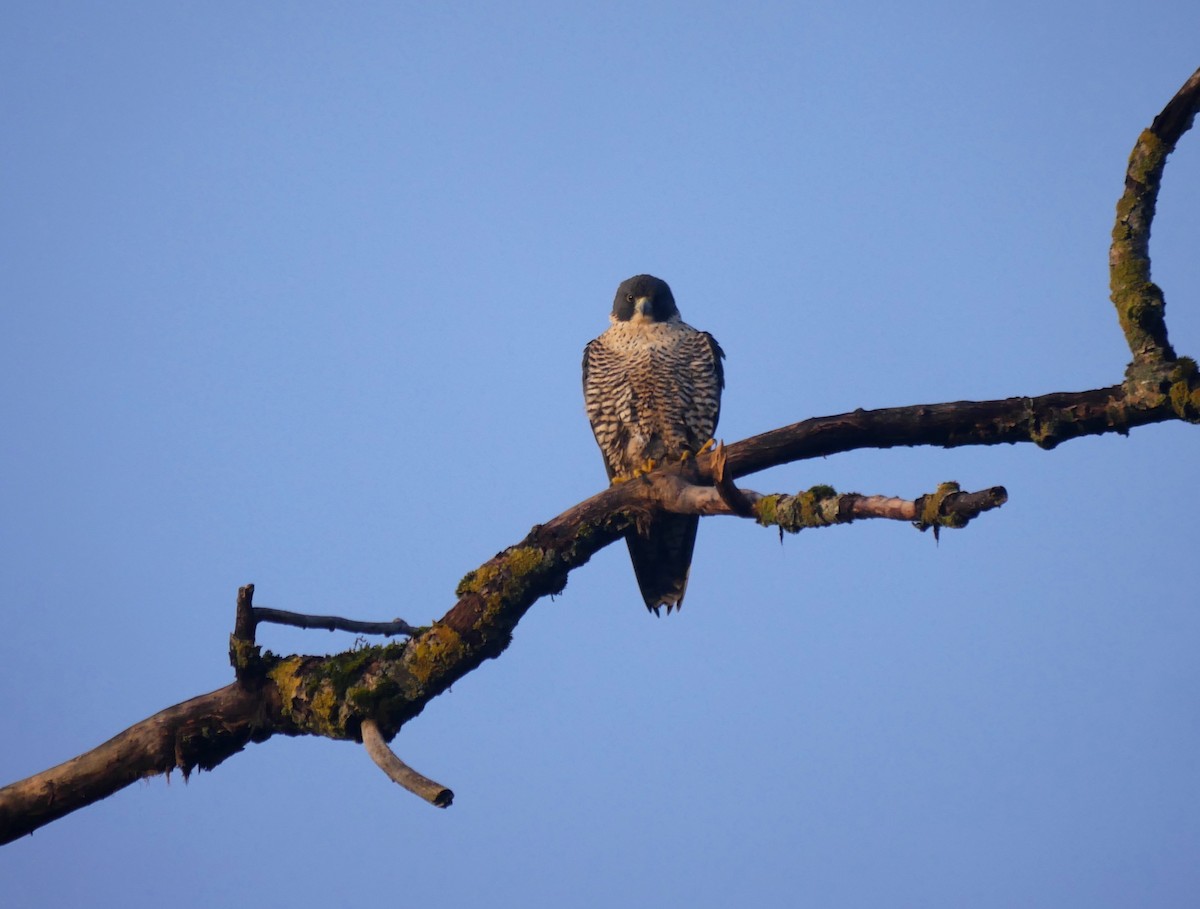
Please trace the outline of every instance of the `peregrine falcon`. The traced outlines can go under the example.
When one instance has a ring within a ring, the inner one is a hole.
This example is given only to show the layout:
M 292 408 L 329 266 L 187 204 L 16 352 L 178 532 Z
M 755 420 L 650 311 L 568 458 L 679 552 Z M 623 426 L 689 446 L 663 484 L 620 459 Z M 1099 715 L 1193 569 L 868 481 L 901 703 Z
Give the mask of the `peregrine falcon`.
M 651 275 L 637 275 L 620 284 L 615 297 L 609 329 L 586 346 L 583 363 L 583 387 L 587 414 L 611 481 L 628 479 L 640 470 L 695 454 L 714 436 L 724 381 L 722 361 L 724 354 L 714 337 L 683 322 L 668 284 Z M 639 530 L 627 533 L 627 542 L 635 574 L 647 607 L 657 615 L 664 604 L 669 612 L 682 606 L 699 520 L 696 516 L 660 514 Z

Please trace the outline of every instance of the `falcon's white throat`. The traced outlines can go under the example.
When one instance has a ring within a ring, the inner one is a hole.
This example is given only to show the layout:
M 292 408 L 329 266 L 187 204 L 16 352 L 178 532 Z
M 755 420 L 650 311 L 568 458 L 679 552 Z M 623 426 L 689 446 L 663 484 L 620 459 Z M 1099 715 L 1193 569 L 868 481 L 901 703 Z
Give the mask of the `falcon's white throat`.
M 629 321 L 635 324 L 642 324 L 655 321 L 653 314 L 652 302 L 649 297 L 643 297 L 636 298 L 634 312 Z

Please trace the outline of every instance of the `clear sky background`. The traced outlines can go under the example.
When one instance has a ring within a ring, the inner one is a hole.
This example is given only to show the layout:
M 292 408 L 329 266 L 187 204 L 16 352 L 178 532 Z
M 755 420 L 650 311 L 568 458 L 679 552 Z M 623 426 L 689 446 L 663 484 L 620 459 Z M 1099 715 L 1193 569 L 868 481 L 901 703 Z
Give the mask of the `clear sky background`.
M 1200 63 L 1200 14 L 1194 2 L 1017 3 L 212 4 L 7 2 L 0 13 L 0 610 L 0 783 L 67 760 L 156 711 L 231 681 L 226 653 L 237 585 L 254 581 L 261 606 L 426 623 L 447 611 L 460 576 L 606 482 L 580 402 L 580 351 L 604 327 L 616 284 L 644 270 L 669 280 L 686 321 L 714 333 L 729 354 L 721 436 L 729 441 L 808 417 L 874 407 L 1079 390 L 1117 383 L 1129 356 L 1107 297 L 1107 243 L 1128 153 L 1139 133 Z M 704 521 L 683 614 L 656 620 L 642 607 L 623 546 L 608 548 L 522 621 L 511 648 L 436 700 L 393 743 L 403 759 L 456 791 L 454 807 L 438 812 L 388 782 L 355 744 L 274 738 L 197 777 L 142 782 L 0 850 L 0 903 L 6 907 L 404 904 L 410 906 L 1196 907 L 1200 893 L 1200 594 L 1197 590 L 1200 428 L 1174 424 L 1070 443 L 1049 454 L 1031 446 L 865 452 L 776 469 L 745 482 L 763 492 L 814 485 L 914 497 L 947 480 L 1010 489 L 1009 505 L 940 540 L 893 522 L 870 522 L 787 538 L 731 518 Z M 1189 134 L 1169 164 L 1151 251 L 1177 350 L 1200 355 L 1200 134 Z M 264 627 L 259 640 L 276 652 L 346 650 L 354 636 Z

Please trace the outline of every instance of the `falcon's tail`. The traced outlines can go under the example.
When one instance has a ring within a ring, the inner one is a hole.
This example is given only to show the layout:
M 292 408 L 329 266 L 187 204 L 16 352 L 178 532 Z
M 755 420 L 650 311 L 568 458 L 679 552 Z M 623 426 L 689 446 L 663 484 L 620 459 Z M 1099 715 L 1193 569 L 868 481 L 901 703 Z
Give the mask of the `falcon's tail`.
M 681 608 L 686 588 L 699 521 L 698 516 L 668 515 L 656 516 L 642 534 L 632 530 L 627 536 L 627 543 L 636 578 L 647 607 L 657 615 L 664 604 L 669 615 L 674 608 Z

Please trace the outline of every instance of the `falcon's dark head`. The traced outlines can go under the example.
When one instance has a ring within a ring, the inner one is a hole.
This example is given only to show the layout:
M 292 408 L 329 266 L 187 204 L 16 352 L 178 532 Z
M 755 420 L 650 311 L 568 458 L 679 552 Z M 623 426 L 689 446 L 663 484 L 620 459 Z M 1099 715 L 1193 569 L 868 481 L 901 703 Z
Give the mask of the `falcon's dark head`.
M 612 313 L 614 320 L 640 322 L 648 321 L 665 322 L 680 318 L 672 292 L 665 281 L 650 275 L 637 275 L 622 282 L 617 290 Z

